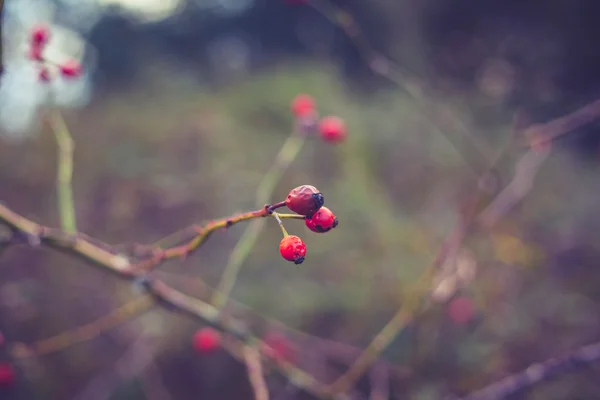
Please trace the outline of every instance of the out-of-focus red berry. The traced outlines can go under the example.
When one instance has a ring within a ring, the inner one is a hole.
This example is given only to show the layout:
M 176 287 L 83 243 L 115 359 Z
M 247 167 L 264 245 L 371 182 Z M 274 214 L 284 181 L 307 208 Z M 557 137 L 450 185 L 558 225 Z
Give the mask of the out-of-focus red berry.
M 270 347 L 273 351 L 273 354 L 276 361 L 283 361 L 293 363 L 296 357 L 296 351 L 295 347 L 291 341 L 284 335 L 280 333 L 276 332 L 269 332 L 263 339 L 264 343 Z
M 74 60 L 69 60 L 59 66 L 60 70 L 62 76 L 68 78 L 72 78 L 80 76 L 82 72 L 82 68 L 80 63 L 78 61 Z
M 292 261 L 296 264 L 301 264 L 305 260 L 306 252 L 306 246 L 302 239 L 297 236 L 293 235 L 288 235 L 283 238 L 280 243 L 280 253 L 285 260 Z
M 48 26 L 43 24 L 41 24 L 34 27 L 31 31 L 31 39 L 32 47 L 43 47 L 48 41 L 50 37 L 50 30 Z
M 320 135 L 323 140 L 334 143 L 341 142 L 345 140 L 347 135 L 347 129 L 345 124 L 343 120 L 336 116 L 326 116 L 321 119 L 318 126 Z
M 306 225 L 311 231 L 319 233 L 324 233 L 334 228 L 338 225 L 338 220 L 331 210 L 323 205 L 311 218 L 307 217 L 305 220 Z
M 39 80 L 44 83 L 48 83 L 50 80 L 50 73 L 47 67 L 42 67 L 39 71 L 38 76 Z
M 301 185 L 291 190 L 286 198 L 285 203 L 290 210 L 301 215 L 311 216 L 323 206 L 324 202 L 324 197 L 318 190 L 316 187 L 309 185 Z
M 210 352 L 216 349 L 220 346 L 221 336 L 219 332 L 212 328 L 202 328 L 195 333 L 193 337 L 193 346 L 196 351 L 200 353 L 205 353 Z
M 475 316 L 475 306 L 472 300 L 465 296 L 459 296 L 450 301 L 447 307 L 447 311 L 450 318 L 453 322 L 457 324 L 462 325 L 469 323 Z
M 11 386 L 14 384 L 15 378 L 15 373 L 14 369 L 11 364 L 7 363 L 0 363 L 0 386 L 4 387 Z
M 291 105 L 291 109 L 294 115 L 298 118 L 309 116 L 315 112 L 315 102 L 312 96 L 305 94 L 298 94 L 293 100 Z

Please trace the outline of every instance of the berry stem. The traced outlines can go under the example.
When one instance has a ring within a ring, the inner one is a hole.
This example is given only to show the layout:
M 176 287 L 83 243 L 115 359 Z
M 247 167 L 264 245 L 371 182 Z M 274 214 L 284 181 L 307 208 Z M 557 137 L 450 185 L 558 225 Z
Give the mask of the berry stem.
M 273 215 L 274 217 L 277 221 L 282 231 L 284 237 L 290 236 L 289 235 L 285 228 L 281 219 L 277 213 L 273 211 Z

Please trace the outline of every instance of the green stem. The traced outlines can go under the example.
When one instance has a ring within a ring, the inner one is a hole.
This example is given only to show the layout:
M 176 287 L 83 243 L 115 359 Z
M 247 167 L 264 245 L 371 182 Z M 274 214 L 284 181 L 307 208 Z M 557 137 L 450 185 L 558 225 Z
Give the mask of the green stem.
M 229 258 L 228 263 L 224 270 L 222 277 L 212 298 L 212 302 L 216 308 L 220 309 L 226 304 L 237 279 L 237 276 L 243 263 L 256 243 L 266 221 L 265 219 L 257 219 L 250 222 L 239 240 L 232 251 Z M 280 150 L 274 162 L 263 178 L 258 187 L 256 193 L 256 202 L 257 206 L 262 206 L 269 203 L 273 192 L 277 184 L 289 166 L 297 156 L 302 148 L 305 141 L 305 133 L 294 131 L 288 138 Z
M 76 233 L 76 223 L 75 212 L 72 189 L 73 159 L 74 143 L 67 126 L 61 114 L 57 111 L 51 111 L 49 120 L 50 126 L 55 136 L 58 148 L 57 192 L 58 196 L 59 210 L 62 229 L 68 233 Z

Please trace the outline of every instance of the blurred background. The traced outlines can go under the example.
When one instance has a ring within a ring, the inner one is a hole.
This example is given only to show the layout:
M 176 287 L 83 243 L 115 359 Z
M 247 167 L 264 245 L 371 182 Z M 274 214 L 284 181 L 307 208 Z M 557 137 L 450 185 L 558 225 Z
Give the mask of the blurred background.
M 295 124 L 289 103 L 300 92 L 314 96 L 320 115 L 338 115 L 347 123 L 348 139 L 333 145 L 313 135 L 275 189 L 273 200 L 283 199 L 291 188 L 305 183 L 317 186 L 340 221 L 339 227 L 324 236 L 308 231 L 302 221 L 286 221 L 287 230 L 304 238 L 309 254 L 300 268 L 284 261 L 278 253 L 280 229 L 270 220 L 244 264 L 232 294 L 234 314 L 260 334 L 271 329 L 267 318 L 284 323 L 276 329 L 295 343 L 298 365 L 328 382 L 349 365 L 333 361 L 323 373 L 324 349 L 295 330 L 363 349 L 392 316 L 454 228 L 482 173 L 502 148 L 508 149 L 492 173 L 496 188 L 509 184 L 527 147 L 510 142 L 516 114 L 530 123 L 545 122 L 571 112 L 600 96 L 599 2 L 592 0 L 373 0 L 303 1 L 274 0 L 5 0 L 4 39 L 6 69 L 0 88 L 0 202 L 44 225 L 59 226 L 55 187 L 57 158 L 54 137 L 41 117 L 51 89 L 76 142 L 73 184 L 79 230 L 109 243 L 151 243 L 187 225 L 254 209 L 256 188 Z M 468 236 L 455 260 L 474 277 L 467 285 L 433 290 L 431 305 L 402 331 L 382 357 L 391 367 L 389 398 L 424 400 L 468 393 L 528 366 L 599 339 L 600 333 L 600 281 L 598 235 L 600 122 L 596 121 L 557 139 L 538 172 L 531 189 L 493 228 Z M 16 385 L 0 389 L 1 399 L 253 399 L 244 367 L 223 351 L 201 356 L 192 350 L 191 337 L 203 325 L 178 313 L 157 307 L 94 338 L 50 354 L 13 360 L 8 344 L 0 348 L 0 359 L 16 365 Z M 0 329 L 6 343 L 31 343 L 93 321 L 140 294 L 139 286 L 54 251 L 11 248 L 0 257 Z M 245 224 L 217 234 L 194 256 L 160 267 L 160 278 L 189 294 L 206 300 L 217 283 Z M 84 77 L 42 85 L 25 51 L 30 30 L 36 23 L 51 23 L 50 55 L 77 58 L 83 63 Z M 407 90 L 373 72 L 373 59 L 365 59 L 342 29 L 323 15 L 336 6 L 350 14 L 372 48 L 399 65 L 405 82 L 423 88 L 425 114 Z M 520 393 L 513 399 L 600 399 L 600 368 L 592 366 Z M 308 394 L 292 391 L 281 376 L 268 375 L 273 399 L 311 399 Z M 368 398 L 373 383 L 368 374 L 357 384 L 356 398 Z M 446 112 L 443 136 L 430 122 L 441 106 Z

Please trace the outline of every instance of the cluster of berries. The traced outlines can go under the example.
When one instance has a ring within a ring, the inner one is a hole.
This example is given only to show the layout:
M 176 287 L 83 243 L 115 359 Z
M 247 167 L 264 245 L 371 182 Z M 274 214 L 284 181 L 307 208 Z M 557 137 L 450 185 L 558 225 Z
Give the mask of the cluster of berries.
M 51 73 L 51 67 L 57 69 L 61 76 L 68 79 L 79 77 L 82 73 L 81 65 L 78 61 L 71 59 L 59 64 L 47 59 L 44 54 L 44 51 L 50 39 L 50 31 L 48 27 L 44 25 L 38 25 L 31 30 L 30 37 L 30 44 L 28 56 L 31 60 L 39 64 L 38 76 L 40 81 L 44 83 L 50 82 L 52 78 Z
M 296 350 L 293 344 L 285 335 L 277 332 L 267 332 L 263 339 L 264 344 L 267 346 L 273 357 L 273 359 L 277 361 L 292 362 L 296 356 Z M 200 329 L 193 335 L 192 342 L 192 346 L 197 353 L 202 354 L 208 354 L 220 348 L 222 337 L 221 333 L 213 328 L 206 327 Z
M 332 143 L 338 143 L 344 141 L 347 135 L 347 131 L 346 126 L 343 120 L 336 116 L 330 115 L 324 117 L 319 120 L 316 126 L 320 136 L 324 141 Z M 291 105 L 291 109 L 296 118 L 302 121 L 306 121 L 310 123 L 317 120 L 316 104 L 314 99 L 310 95 L 304 94 L 300 94 L 294 98 Z
M 284 203 L 287 208 L 296 213 L 304 216 L 306 226 L 312 231 L 318 233 L 324 233 L 329 231 L 338 225 L 338 220 L 330 209 L 323 206 L 324 202 L 324 197 L 314 186 L 308 185 L 302 185 L 291 190 L 288 195 Z M 284 236 L 280 243 L 279 249 L 283 258 L 296 264 L 300 264 L 304 261 L 306 254 L 306 246 L 302 239 L 295 235 L 289 235 L 280 221 Z

